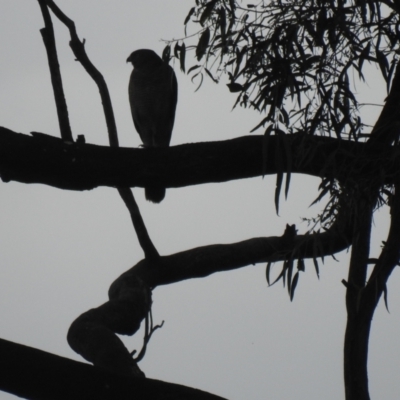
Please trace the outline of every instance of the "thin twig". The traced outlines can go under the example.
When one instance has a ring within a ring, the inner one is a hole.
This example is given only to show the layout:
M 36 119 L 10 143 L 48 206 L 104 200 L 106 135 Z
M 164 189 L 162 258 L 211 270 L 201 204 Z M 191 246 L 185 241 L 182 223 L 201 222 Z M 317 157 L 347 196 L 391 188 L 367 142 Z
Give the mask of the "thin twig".
M 45 27 L 40 30 L 46 50 L 47 54 L 52 84 L 56 106 L 61 136 L 63 140 L 73 142 L 73 138 L 69 120 L 68 110 L 63 88 L 62 80 L 60 70 L 55 42 L 54 31 L 51 17 L 46 4 L 46 0 L 38 0 L 42 13 L 45 25 Z
M 148 344 L 151 338 L 151 337 L 156 330 L 160 328 L 164 325 L 164 321 L 159 325 L 153 326 L 152 312 L 151 309 L 150 309 L 146 317 L 145 322 L 145 330 L 142 349 L 140 351 L 137 357 L 133 357 L 136 353 L 136 349 L 129 354 L 131 354 L 135 362 L 138 363 L 143 359 L 146 353 L 147 348 L 147 344 Z
M 149 237 L 147 229 L 141 216 L 140 211 L 134 198 L 132 191 L 128 188 L 118 188 L 118 192 L 125 203 L 130 213 L 133 224 L 140 244 L 144 252 L 146 259 L 155 259 L 159 258 L 159 254 L 157 250 Z

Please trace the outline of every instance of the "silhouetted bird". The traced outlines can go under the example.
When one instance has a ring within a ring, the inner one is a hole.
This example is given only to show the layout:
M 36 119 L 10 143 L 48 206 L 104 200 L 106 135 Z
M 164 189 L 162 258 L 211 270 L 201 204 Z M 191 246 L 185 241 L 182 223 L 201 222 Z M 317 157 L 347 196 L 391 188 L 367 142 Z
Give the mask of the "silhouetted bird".
M 175 118 L 175 113 L 177 101 L 177 82 L 175 74 L 172 68 L 153 51 L 146 49 L 135 50 L 128 58 L 126 62 L 131 62 L 134 68 L 131 75 L 129 85 L 129 98 L 132 116 L 135 127 L 143 143 L 144 147 L 168 147 L 170 142 Z M 146 199 L 156 203 L 161 202 L 165 196 L 165 188 L 157 185 L 145 187 L 145 193 Z

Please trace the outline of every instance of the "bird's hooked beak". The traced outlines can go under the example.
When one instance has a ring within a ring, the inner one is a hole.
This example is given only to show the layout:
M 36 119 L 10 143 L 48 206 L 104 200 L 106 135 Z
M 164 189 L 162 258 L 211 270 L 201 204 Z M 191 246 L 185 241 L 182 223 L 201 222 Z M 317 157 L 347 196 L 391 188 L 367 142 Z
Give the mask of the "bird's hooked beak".
M 132 62 L 131 55 L 127 58 L 126 62 L 129 63 L 127 62 Z

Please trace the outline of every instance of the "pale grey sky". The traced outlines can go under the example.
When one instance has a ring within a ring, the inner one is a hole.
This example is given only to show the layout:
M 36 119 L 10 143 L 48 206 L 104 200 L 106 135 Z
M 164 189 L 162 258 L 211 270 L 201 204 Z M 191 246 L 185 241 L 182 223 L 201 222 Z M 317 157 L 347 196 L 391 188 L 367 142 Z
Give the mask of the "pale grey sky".
M 307 263 L 292 304 L 281 284 L 268 289 L 265 277 L 265 265 L 250 266 L 240 270 L 158 288 L 153 293 L 153 316 L 156 324 L 165 319 L 165 326 L 156 332 L 140 365 L 148 377 L 174 382 L 209 391 L 232 400 L 263 399 L 335 400 L 343 398 L 342 363 L 343 336 L 345 327 L 344 288 L 340 282 L 346 275 L 348 254 L 340 254 L 337 262 L 326 258 L 318 282 L 312 263 Z M 68 346 L 65 337 L 70 323 L 80 314 L 107 301 L 107 290 L 112 281 L 142 258 L 128 213 L 115 190 L 106 187 L 83 193 L 63 191 L 42 185 L 26 185 L 0 182 L 0 337 L 82 361 Z M 282 201 L 280 217 L 274 212 L 275 177 L 270 177 L 170 190 L 159 206 L 144 201 L 143 189 L 135 189 L 134 193 L 152 238 L 161 255 L 212 243 L 229 243 L 253 237 L 282 235 L 286 223 L 297 224 L 300 234 L 308 230 L 300 218 L 318 213 L 318 207 L 308 208 L 316 196 L 319 179 L 296 175 L 293 179 L 288 202 Z M 165 45 L 159 40 L 183 37 L 183 21 L 193 2 L 186 0 L 153 1 L 65 0 L 57 3 L 76 24 L 79 36 L 85 38 L 88 55 L 108 81 L 122 146 L 135 147 L 141 144 L 131 121 L 127 91 L 131 66 L 125 62 L 128 55 L 137 48 L 151 48 L 160 53 Z M 0 125 L 25 134 L 36 131 L 59 136 L 46 56 L 39 30 L 43 25 L 38 2 L 23 0 L 1 0 L 0 5 Z M 179 98 L 172 144 L 225 139 L 246 135 L 260 119 L 260 115 L 250 110 L 231 110 L 235 97 L 228 92 L 224 84 L 216 85 L 208 81 L 195 93 L 196 86 L 175 66 L 179 87 Z M 389 315 L 380 303 L 373 324 L 370 349 L 370 386 L 372 399 L 396 400 L 400 395 L 400 322 L 399 274 L 396 269 L 389 283 Z M 54 20 L 62 73 L 74 136 L 84 134 L 89 143 L 107 144 L 107 134 L 97 88 L 70 52 L 66 28 Z M 368 89 L 374 102 L 381 102 L 385 96 L 378 75 L 372 70 Z M 373 257 L 386 234 L 387 218 L 383 212 L 376 220 Z M 129 349 L 140 348 L 142 336 L 140 331 L 134 338 L 124 339 Z M 373 124 L 379 109 L 370 108 L 365 110 Z M 16 398 L 0 391 L 0 400 Z

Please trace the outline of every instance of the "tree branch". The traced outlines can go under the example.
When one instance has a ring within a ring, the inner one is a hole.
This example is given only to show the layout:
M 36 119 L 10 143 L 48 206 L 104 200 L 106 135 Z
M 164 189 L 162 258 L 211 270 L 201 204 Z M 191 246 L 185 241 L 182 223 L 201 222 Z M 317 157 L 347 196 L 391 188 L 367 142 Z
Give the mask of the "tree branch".
M 373 306 L 373 304 L 377 304 L 382 293 L 386 288 L 386 283 L 394 269 L 400 262 L 400 202 L 400 180 L 394 185 L 394 193 L 390 201 L 390 209 L 391 221 L 388 236 L 383 249 L 371 274 L 366 287 L 365 296 L 369 295 Z
M 68 28 L 71 36 L 70 46 L 77 59 L 95 82 L 98 87 L 103 106 L 103 111 L 105 116 L 109 139 L 110 147 L 119 147 L 118 135 L 115 120 L 112 104 L 107 85 L 102 74 L 92 63 L 86 53 L 84 43 L 80 41 L 76 31 L 75 24 L 72 20 L 68 18 L 52 0 L 46 0 L 47 4 L 60 21 L 64 23 Z M 139 209 L 132 193 L 128 187 L 119 187 L 118 191 L 130 213 L 131 219 L 139 242 L 144 252 L 146 258 L 154 259 L 158 257 L 158 253 L 148 233 Z
M 5 182 L 13 180 L 25 183 L 40 183 L 68 190 L 90 190 L 100 186 L 117 187 L 144 187 L 151 182 L 170 188 L 243 179 L 273 174 L 277 172 L 274 154 L 277 139 L 273 136 L 269 138 L 268 154 L 264 156 L 262 150 L 263 136 L 249 136 L 223 141 L 187 144 L 171 147 L 167 149 L 159 148 L 150 149 L 114 148 L 80 143 L 68 144 L 55 137 L 33 132 L 33 137 L 16 133 L 0 126 L 0 177 Z M 347 177 L 357 155 L 363 153 L 366 147 L 365 143 L 357 143 L 323 137 L 313 137 L 298 135 L 287 135 L 284 139 L 291 148 L 292 160 L 291 173 L 299 173 L 319 177 L 328 177 L 343 180 Z M 360 171 L 366 178 L 376 175 L 377 162 L 383 179 L 382 183 L 392 183 L 397 172 L 396 167 L 400 162 L 400 153 L 398 149 L 391 148 L 366 158 Z
M 375 124 L 368 142 L 371 147 L 375 147 L 377 144 L 381 145 L 389 145 L 394 141 L 399 139 L 400 115 L 400 64 L 398 62 L 390 91 L 385 101 L 385 104 L 376 123 Z
M 189 398 L 195 400 L 225 400 L 218 396 L 184 386 L 151 379 L 139 379 L 111 373 L 103 369 L 52 354 L 36 349 L 0 339 L 0 390 L 28 399 L 55 400 L 85 400 L 89 399 L 104 400 L 133 400 L 162 400 L 167 398 L 177 400 L 185 400 Z
M 88 57 L 85 50 L 84 43 L 79 38 L 77 34 L 74 22 L 65 15 L 54 2 L 53 0 L 40 0 L 46 2 L 48 6 L 60 21 L 66 25 L 69 30 L 71 38 L 70 46 L 76 58 L 82 65 L 98 86 L 103 106 L 109 137 L 110 146 L 114 147 L 118 147 L 118 138 L 116 125 L 111 100 L 109 93 L 108 88 L 103 76 L 99 71 L 92 63 Z
M 138 238 L 139 243 L 143 250 L 145 255 L 145 259 L 154 260 L 158 259 L 159 254 L 156 248 L 151 240 L 137 204 L 130 188 L 126 187 L 119 187 L 118 191 L 121 197 L 129 211 L 134 228 Z
M 150 268 L 147 260 L 142 260 L 123 274 L 110 286 L 109 297 L 114 299 L 121 285 L 129 285 L 129 281 L 133 276 L 141 278 L 148 286 L 153 288 L 159 285 L 171 284 L 189 279 L 206 277 L 214 273 L 232 270 L 262 262 L 275 262 L 284 260 L 292 253 L 294 258 L 317 258 L 332 255 L 347 248 L 351 245 L 351 236 L 352 230 L 350 221 L 344 226 L 338 223 L 326 232 L 302 235 L 297 235 L 290 246 L 284 236 L 278 237 L 254 238 L 231 244 L 217 244 L 195 248 L 167 256 L 161 256 L 158 263 L 153 263 Z
M 160 257 L 154 263 L 145 258 L 113 282 L 108 293 L 109 301 L 82 314 L 72 323 L 67 336 L 68 342 L 75 351 L 93 364 L 125 375 L 144 376 L 129 351 L 115 334 L 133 335 L 139 328 L 142 321 L 149 312 L 151 305 L 151 290 L 160 285 L 173 283 L 187 279 L 204 277 L 216 272 L 226 271 L 261 262 L 274 261 L 310 257 L 315 258 L 334 253 L 348 247 L 351 230 L 350 224 L 344 225 L 338 222 L 328 231 L 322 234 L 302 235 L 288 235 L 288 227 L 282 237 L 258 238 L 228 245 L 214 245 L 201 247 L 168 256 Z M 294 232 L 293 225 L 290 230 Z
M 60 70 L 55 42 L 54 31 L 51 18 L 46 4 L 46 0 L 38 0 L 42 13 L 45 24 L 45 28 L 40 30 L 46 50 L 47 54 L 50 71 L 52 85 L 53 89 L 57 112 L 61 136 L 64 141 L 74 142 L 69 121 L 68 110 L 63 88 L 62 80 Z

